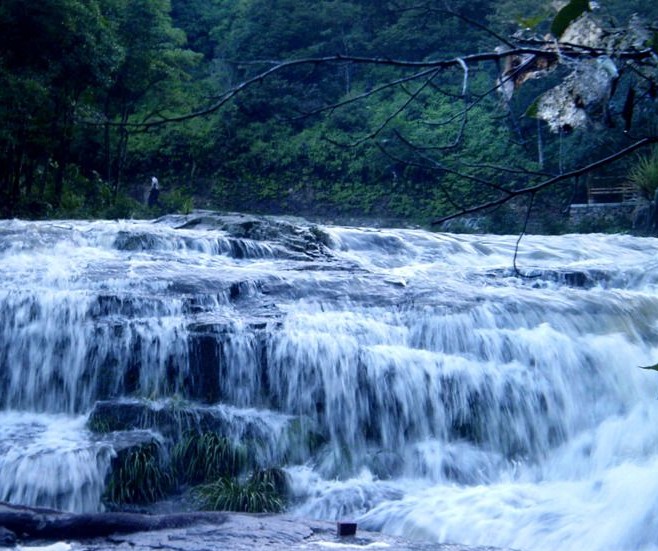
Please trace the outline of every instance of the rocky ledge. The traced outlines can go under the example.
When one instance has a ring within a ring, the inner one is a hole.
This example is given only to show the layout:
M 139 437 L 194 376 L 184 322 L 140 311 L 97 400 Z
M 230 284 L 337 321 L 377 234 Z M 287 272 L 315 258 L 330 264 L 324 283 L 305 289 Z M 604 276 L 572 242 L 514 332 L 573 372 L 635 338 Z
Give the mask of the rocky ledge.
M 277 551 L 340 549 L 345 551 L 376 548 L 391 551 L 505 551 L 498 548 L 412 542 L 386 535 L 358 530 L 355 536 L 338 536 L 337 524 L 289 517 L 284 515 L 255 515 L 235 513 L 199 513 L 160 515 L 148 515 L 128 513 L 73 514 L 44 509 L 20 507 L 0 503 L 0 547 L 16 547 L 22 550 L 24 544 L 29 543 L 31 551 L 41 548 L 45 551 L 153 551 L 165 549 L 169 551 L 213 551 L 220 549 L 231 551 L 251 551 L 262 549 Z

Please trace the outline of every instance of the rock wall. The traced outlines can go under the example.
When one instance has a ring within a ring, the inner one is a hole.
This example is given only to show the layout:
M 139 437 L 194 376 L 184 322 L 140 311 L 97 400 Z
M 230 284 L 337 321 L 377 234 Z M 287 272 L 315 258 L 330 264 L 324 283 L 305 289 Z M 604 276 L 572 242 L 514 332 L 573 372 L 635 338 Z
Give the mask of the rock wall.
M 647 201 L 642 201 L 635 203 L 612 203 L 590 204 L 577 204 L 571 205 L 569 213 L 569 225 L 570 231 L 582 233 L 593 232 L 629 232 L 641 235 L 656 235 L 656 213 L 654 203 Z

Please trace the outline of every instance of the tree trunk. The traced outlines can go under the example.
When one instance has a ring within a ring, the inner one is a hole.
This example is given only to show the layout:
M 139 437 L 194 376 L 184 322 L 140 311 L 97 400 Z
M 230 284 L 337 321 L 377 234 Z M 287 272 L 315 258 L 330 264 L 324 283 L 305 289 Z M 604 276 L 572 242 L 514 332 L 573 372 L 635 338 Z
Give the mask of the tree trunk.
M 229 515 L 219 512 L 206 512 L 182 513 L 163 515 L 152 515 L 118 512 L 83 514 L 67 513 L 49 509 L 18 506 L 0 502 L 0 526 L 14 533 L 22 540 L 37 539 L 73 540 L 103 537 L 113 534 L 122 534 L 165 529 L 183 528 L 202 523 L 219 525 L 225 523 Z
M 114 199 L 117 198 L 122 185 L 123 173 L 127 156 L 127 152 L 129 135 L 126 125 L 129 117 L 128 108 L 124 106 L 121 118 L 121 125 L 119 128 L 119 136 L 117 144 L 114 191 Z

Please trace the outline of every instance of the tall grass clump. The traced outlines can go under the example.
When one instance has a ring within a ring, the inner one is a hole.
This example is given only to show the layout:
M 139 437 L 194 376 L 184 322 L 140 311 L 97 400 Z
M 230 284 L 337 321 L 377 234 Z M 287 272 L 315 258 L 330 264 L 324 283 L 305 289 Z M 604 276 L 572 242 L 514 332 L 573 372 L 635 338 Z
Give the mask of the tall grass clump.
M 287 477 L 282 470 L 272 468 L 260 471 L 255 471 L 246 481 L 242 482 L 237 479 L 224 478 L 205 484 L 201 485 L 194 489 L 193 494 L 202 509 L 208 510 L 229 511 L 253 513 L 277 513 L 284 510 L 287 490 Z
M 628 181 L 642 191 L 648 199 L 653 199 L 655 193 L 658 188 L 658 147 L 654 147 L 648 155 L 640 156 L 630 169 L 628 175 Z
M 244 447 L 235 445 L 228 439 L 213 432 L 188 432 L 172 451 L 172 465 L 177 477 L 182 483 L 193 485 L 216 480 L 220 478 L 237 476 L 248 467 L 248 457 Z
M 162 449 L 160 444 L 154 441 L 120 454 L 113 462 L 111 474 L 105 489 L 104 501 L 110 505 L 133 504 L 149 504 L 164 498 L 173 487 L 173 479 L 168 466 L 164 464 L 161 454 Z

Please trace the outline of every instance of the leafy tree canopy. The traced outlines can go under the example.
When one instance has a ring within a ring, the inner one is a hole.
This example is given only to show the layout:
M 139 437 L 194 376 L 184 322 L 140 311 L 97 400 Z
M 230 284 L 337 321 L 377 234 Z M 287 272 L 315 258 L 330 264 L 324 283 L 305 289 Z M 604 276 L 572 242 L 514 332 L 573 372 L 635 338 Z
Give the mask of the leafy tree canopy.
M 517 231 L 523 205 L 539 205 L 549 221 L 578 191 L 589 174 L 605 173 L 622 179 L 636 161 L 633 153 L 655 142 L 656 30 L 657 7 L 635 0 L 544 2 L 540 0 L 452 1 L 292 0 L 209 0 L 47 0 L 37 3 L 6 0 L 0 7 L 0 192 L 4 214 L 48 212 L 50 205 L 82 215 L 104 212 L 112 216 L 145 213 L 138 205 L 151 174 L 157 173 L 164 185 L 164 204 L 189 206 L 192 195 L 200 206 L 303 214 L 374 215 L 430 222 L 495 208 L 493 231 Z

